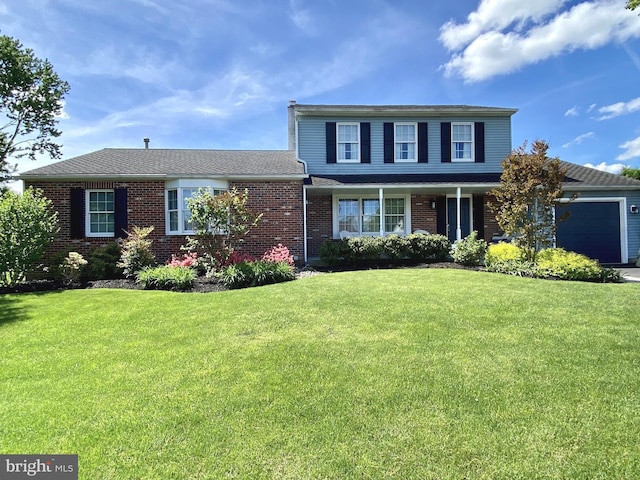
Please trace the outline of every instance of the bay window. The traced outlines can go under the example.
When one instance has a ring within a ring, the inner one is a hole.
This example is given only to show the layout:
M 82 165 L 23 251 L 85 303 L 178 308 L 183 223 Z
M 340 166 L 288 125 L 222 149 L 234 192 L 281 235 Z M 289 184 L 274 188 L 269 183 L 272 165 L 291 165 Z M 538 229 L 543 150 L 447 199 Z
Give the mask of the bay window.
M 220 194 L 228 190 L 227 182 L 215 180 L 177 180 L 168 182 L 166 185 L 165 200 L 166 210 L 165 209 L 166 233 L 169 235 L 174 234 L 195 234 L 194 227 L 191 222 L 191 213 L 188 207 L 188 199 L 190 199 L 202 189 L 208 189 L 214 195 Z

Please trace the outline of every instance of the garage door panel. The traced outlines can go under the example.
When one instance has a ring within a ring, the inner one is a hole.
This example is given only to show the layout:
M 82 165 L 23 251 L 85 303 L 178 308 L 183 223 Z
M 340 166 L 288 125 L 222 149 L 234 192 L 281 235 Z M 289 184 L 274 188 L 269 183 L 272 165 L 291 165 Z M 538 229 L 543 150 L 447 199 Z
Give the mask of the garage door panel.
M 571 213 L 567 219 L 558 223 L 557 234 L 557 246 L 584 254 L 603 263 L 621 263 L 620 215 L 618 202 L 575 202 L 566 207 L 562 206 L 557 209 L 559 218 L 566 209 Z

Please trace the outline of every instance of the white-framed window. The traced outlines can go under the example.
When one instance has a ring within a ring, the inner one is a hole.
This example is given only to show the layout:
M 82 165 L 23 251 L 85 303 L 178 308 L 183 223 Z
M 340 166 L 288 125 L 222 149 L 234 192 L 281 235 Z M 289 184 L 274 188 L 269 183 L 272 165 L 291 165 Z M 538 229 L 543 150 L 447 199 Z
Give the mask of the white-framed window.
M 394 126 L 395 162 L 417 162 L 417 123 L 395 123 Z
M 209 189 L 215 196 L 228 190 L 228 185 L 226 181 L 212 180 L 175 180 L 166 183 L 165 188 L 165 213 L 166 235 L 175 235 L 194 234 L 195 231 L 190 221 L 191 213 L 189 209 L 187 200 L 195 194 L 201 189 Z
M 115 228 L 115 196 L 113 188 L 108 190 L 86 190 L 86 231 L 86 237 L 113 237 Z
M 335 226 L 337 234 L 341 232 L 347 232 L 353 236 L 366 235 L 380 235 L 381 222 L 383 222 L 384 234 L 402 234 L 409 233 L 409 219 L 410 215 L 409 208 L 409 199 L 405 196 L 389 197 L 383 198 L 381 213 L 379 196 L 370 196 L 342 196 L 334 198 L 334 206 L 336 215 Z
M 474 134 L 473 123 L 452 123 L 451 126 L 452 130 L 451 134 L 452 144 L 452 151 L 451 156 L 452 162 L 474 162 Z
M 337 162 L 346 163 L 358 163 L 360 160 L 360 127 L 359 123 L 336 123 L 337 135 Z

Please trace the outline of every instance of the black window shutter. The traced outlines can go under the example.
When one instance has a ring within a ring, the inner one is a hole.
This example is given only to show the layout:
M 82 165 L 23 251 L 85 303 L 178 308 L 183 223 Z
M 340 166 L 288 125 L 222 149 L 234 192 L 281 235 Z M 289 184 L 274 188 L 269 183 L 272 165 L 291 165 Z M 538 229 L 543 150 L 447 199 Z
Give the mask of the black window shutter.
M 394 163 L 394 124 L 385 122 L 383 126 L 384 140 L 384 163 Z
M 420 122 L 418 125 L 418 163 L 428 163 L 428 123 L 424 122 Z
M 447 236 L 447 226 L 446 203 L 446 196 L 441 196 L 436 198 L 436 223 L 437 233 L 443 235 Z
M 114 188 L 114 205 L 115 209 L 114 218 L 114 234 L 115 238 L 125 238 L 128 227 L 127 200 L 127 188 Z
M 451 162 L 451 122 L 441 122 L 441 162 L 446 163 Z
M 478 233 L 478 238 L 483 240 L 484 236 L 484 195 L 473 195 L 473 230 L 476 230 Z
M 336 163 L 337 158 L 336 143 L 336 122 L 326 122 L 326 163 Z
M 361 163 L 371 163 L 370 133 L 370 123 L 364 122 L 360 124 L 360 130 L 361 154 Z
M 485 153 L 484 122 L 475 122 L 474 127 L 475 151 L 475 163 L 485 163 Z
M 71 239 L 81 239 L 85 237 L 85 190 L 82 188 L 72 188 L 70 191 L 70 235 Z

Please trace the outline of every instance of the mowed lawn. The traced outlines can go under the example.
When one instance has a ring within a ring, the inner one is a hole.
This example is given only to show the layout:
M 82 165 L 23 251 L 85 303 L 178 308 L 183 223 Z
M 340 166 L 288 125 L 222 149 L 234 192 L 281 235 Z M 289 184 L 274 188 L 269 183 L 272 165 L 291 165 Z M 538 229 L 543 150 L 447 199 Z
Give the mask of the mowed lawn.
M 525 279 L 480 272 L 434 269 L 398 269 L 327 274 L 267 287 L 206 294 L 112 290 L 87 290 L 0 296 L 0 453 L 78 453 L 81 479 L 330 478 L 510 479 L 555 478 L 640 478 L 640 284 L 595 284 Z

